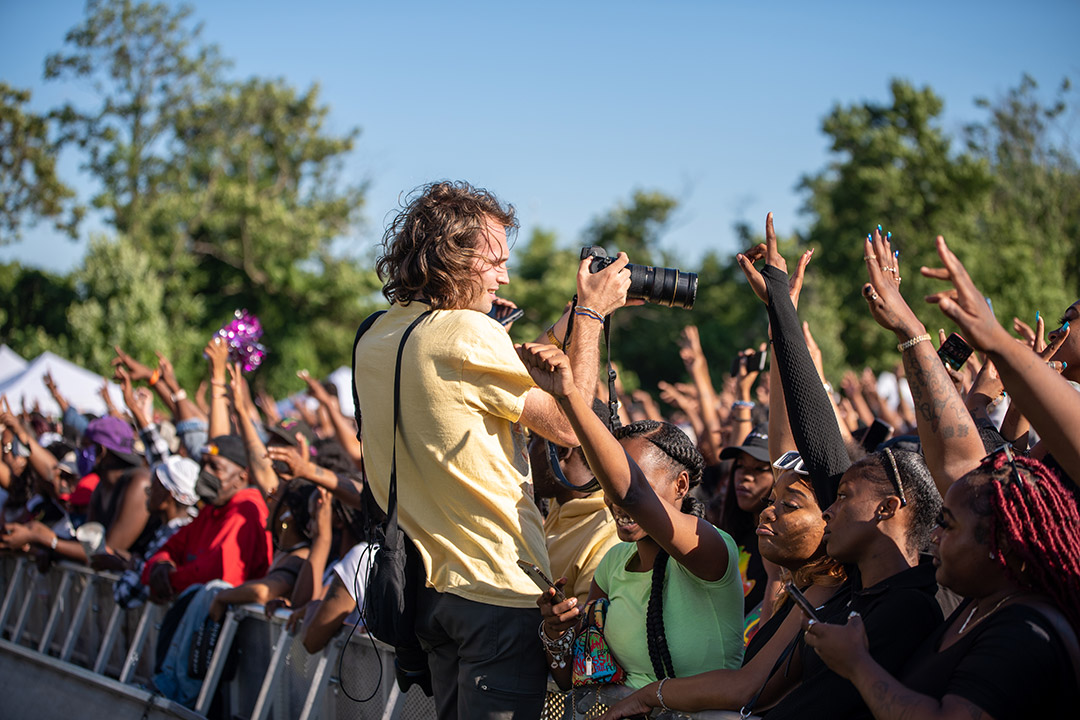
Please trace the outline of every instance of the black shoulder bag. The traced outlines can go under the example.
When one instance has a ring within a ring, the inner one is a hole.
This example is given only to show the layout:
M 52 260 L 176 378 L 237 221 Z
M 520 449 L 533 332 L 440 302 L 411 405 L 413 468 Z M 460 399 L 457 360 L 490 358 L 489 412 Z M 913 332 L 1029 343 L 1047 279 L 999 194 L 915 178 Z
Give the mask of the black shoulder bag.
M 401 361 L 405 344 L 409 336 L 419 323 L 430 314 L 430 310 L 419 315 L 404 332 L 397 352 L 394 387 L 394 435 L 386 521 L 368 580 L 362 614 L 367 631 L 377 639 L 397 648 L 414 648 L 420 646 L 415 636 L 416 602 L 419 582 L 423 582 L 422 562 L 414 544 L 398 526 L 396 462 L 396 441 L 399 411 Z M 358 331 L 353 350 L 353 393 L 358 413 L 359 404 L 355 378 L 356 346 L 362 335 L 378 317 L 378 313 L 366 319 Z

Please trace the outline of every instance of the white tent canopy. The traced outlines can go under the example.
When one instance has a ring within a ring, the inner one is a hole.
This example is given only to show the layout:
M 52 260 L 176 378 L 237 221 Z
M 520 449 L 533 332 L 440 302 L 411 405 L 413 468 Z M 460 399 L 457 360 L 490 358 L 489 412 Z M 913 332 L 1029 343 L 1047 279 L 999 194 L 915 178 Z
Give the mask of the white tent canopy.
M 25 398 L 27 409 L 39 405 L 43 413 L 50 416 L 59 416 L 60 408 L 44 384 L 44 376 L 50 372 L 60 394 L 79 412 L 103 415 L 107 412 L 106 404 L 99 394 L 105 379 L 100 376 L 50 352 L 46 351 L 26 365 L 21 372 L 0 381 L 0 394 L 6 395 L 13 408 L 17 411 Z M 117 384 L 109 382 L 109 394 L 117 408 L 125 408 L 121 390 Z
M 0 384 L 22 371 L 28 364 L 25 359 L 5 344 L 0 344 Z

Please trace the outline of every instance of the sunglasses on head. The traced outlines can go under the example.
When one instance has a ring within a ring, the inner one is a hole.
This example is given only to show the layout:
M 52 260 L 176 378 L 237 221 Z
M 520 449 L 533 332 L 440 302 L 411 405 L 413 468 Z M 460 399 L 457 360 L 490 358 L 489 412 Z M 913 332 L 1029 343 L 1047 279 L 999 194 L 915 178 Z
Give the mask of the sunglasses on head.
M 1004 453 L 1012 469 L 1012 479 L 1023 485 L 1024 481 L 1015 460 L 1015 456 L 1010 444 L 1005 443 L 994 450 L 983 458 L 980 462 L 980 465 L 990 460 L 1000 453 Z
M 773 467 L 782 471 L 792 471 L 801 475 L 810 475 L 798 451 L 788 451 L 781 455 L 777 460 L 773 462 Z

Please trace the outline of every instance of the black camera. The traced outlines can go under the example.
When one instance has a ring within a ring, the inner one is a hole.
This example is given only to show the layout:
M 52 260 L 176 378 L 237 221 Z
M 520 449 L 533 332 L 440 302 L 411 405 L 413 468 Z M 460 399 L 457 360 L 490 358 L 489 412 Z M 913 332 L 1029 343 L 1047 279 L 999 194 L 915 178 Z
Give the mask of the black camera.
M 637 265 L 630 263 L 625 267 L 631 272 L 631 283 L 627 295 L 630 299 L 641 299 L 651 303 L 672 307 L 676 306 L 690 310 L 695 302 L 698 278 L 696 273 L 686 273 L 676 269 Z M 610 265 L 615 259 L 608 256 L 604 248 L 599 246 L 588 246 L 581 249 L 581 259 L 592 258 L 589 268 L 591 273 L 596 273 Z

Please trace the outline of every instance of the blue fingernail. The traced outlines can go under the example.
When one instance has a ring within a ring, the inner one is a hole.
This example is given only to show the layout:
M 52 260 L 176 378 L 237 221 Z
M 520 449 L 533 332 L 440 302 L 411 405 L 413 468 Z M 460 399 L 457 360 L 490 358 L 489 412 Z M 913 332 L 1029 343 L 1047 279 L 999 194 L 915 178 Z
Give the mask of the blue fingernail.
M 1067 321 L 1063 324 L 1062 329 L 1063 330 L 1068 330 L 1069 326 L 1069 322 Z
M 1040 313 L 1038 310 L 1036 313 L 1036 322 L 1038 322 L 1040 318 Z
M 894 252 L 894 258 L 898 258 L 901 251 L 897 250 L 895 251 Z
M 872 235 L 870 234 L 867 235 L 867 240 L 870 241 L 872 240 Z
M 1062 361 L 1062 368 L 1063 370 L 1067 369 L 1067 361 Z
M 887 239 L 891 239 L 891 231 L 885 234 Z
M 877 226 L 877 228 L 879 232 L 882 231 L 882 227 L 879 223 Z

